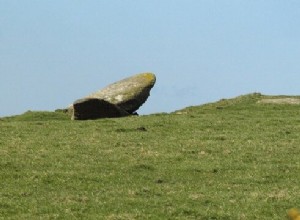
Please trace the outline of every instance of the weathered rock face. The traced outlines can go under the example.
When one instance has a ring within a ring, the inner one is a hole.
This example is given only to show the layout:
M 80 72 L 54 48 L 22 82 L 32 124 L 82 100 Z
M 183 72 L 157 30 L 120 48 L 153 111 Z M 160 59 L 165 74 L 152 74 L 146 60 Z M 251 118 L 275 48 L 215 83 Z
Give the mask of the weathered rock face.
M 83 98 L 85 99 L 80 99 L 75 101 L 73 104 L 73 112 L 72 119 L 75 120 L 83 120 L 92 119 L 107 118 L 120 117 L 127 116 L 130 114 L 119 107 L 104 100 L 99 99 L 95 98 Z
M 155 83 L 156 79 L 155 75 L 151 73 L 141 73 L 133 76 L 122 80 L 112 84 L 82 99 L 77 100 L 73 104 L 68 110 L 68 112 L 72 112 L 72 119 L 79 120 L 92 119 L 112 117 L 121 117 L 130 115 L 134 114 L 137 109 L 146 101 L 150 94 L 150 90 L 151 90 Z
M 140 106 L 146 101 L 150 94 L 150 90 L 151 90 L 155 83 L 156 79 L 155 75 L 151 73 L 141 73 L 143 74 L 138 74 L 109 85 L 103 89 L 89 95 L 87 98 L 95 98 L 102 99 L 108 102 L 116 105 L 120 108 L 124 110 L 129 113 L 132 113 L 139 109 Z

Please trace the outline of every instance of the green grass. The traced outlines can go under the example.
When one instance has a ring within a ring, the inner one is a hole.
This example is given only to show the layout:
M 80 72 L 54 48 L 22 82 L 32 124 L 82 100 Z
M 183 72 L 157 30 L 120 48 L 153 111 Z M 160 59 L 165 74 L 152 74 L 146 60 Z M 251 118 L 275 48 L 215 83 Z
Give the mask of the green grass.
M 300 205 L 300 106 L 283 104 L 257 104 L 265 96 L 258 94 L 252 94 L 201 106 L 190 107 L 170 114 L 157 114 L 145 116 L 87 121 L 71 121 L 68 116 L 60 112 L 28 112 L 22 115 L 0 119 L 0 219 L 205 219 L 285 219 L 287 210 Z

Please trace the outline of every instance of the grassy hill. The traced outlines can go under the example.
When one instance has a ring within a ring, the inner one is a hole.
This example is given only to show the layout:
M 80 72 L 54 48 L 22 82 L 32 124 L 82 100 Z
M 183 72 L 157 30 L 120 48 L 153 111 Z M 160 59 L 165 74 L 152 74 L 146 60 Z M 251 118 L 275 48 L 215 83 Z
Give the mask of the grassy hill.
M 287 210 L 300 205 L 300 106 L 296 103 L 300 97 L 271 97 L 258 94 L 251 94 L 204 105 L 191 107 L 169 114 L 160 114 L 88 121 L 71 121 L 68 115 L 60 112 L 28 112 L 19 116 L 0 118 L 0 219 L 207 219 L 285 219 Z

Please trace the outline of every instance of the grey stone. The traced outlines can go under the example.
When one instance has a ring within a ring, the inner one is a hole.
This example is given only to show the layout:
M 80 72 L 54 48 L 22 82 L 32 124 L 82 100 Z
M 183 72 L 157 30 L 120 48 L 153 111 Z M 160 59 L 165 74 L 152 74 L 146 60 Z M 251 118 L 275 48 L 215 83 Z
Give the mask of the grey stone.
M 141 73 L 114 83 L 109 85 L 103 89 L 89 95 L 87 98 L 93 98 L 102 99 L 108 102 L 116 105 L 120 108 L 131 114 L 138 110 L 142 104 L 146 101 L 150 94 L 150 90 L 151 90 L 155 83 L 156 79 L 155 75 L 152 73 Z
M 156 78 L 153 73 L 140 73 L 109 85 L 103 89 L 89 95 L 84 98 L 77 100 L 70 106 L 67 109 L 63 110 L 72 115 L 72 119 L 77 120 L 93 119 L 111 117 L 121 117 L 131 115 L 137 115 L 136 110 L 146 101 L 150 94 L 150 91 L 155 84 Z

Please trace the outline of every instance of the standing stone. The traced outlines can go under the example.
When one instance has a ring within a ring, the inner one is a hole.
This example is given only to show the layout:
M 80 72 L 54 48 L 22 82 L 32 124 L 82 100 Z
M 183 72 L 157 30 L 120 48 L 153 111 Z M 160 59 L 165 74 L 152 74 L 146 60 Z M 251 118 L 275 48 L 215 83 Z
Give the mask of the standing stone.
M 109 85 L 103 89 L 89 95 L 87 98 L 95 98 L 104 100 L 108 102 L 116 105 L 120 108 L 131 114 L 138 110 L 141 105 L 146 101 L 150 94 L 150 90 L 151 90 L 155 83 L 156 79 L 155 75 L 152 73 L 141 73 L 114 83 Z
M 73 107 L 73 112 L 72 119 L 75 120 L 83 120 L 92 119 L 107 118 L 120 117 L 127 116 L 130 114 L 119 107 L 104 100 L 99 99 L 95 98 L 83 98 L 85 99 L 80 99 L 74 102 Z
M 141 73 L 133 76 L 122 80 L 112 84 L 84 98 L 75 101 L 66 111 L 72 114 L 72 119 L 77 120 L 95 119 L 100 118 L 117 117 L 121 117 L 135 114 L 136 110 L 146 101 L 150 94 L 150 90 L 151 90 L 155 83 L 156 79 L 155 75 L 151 73 Z

